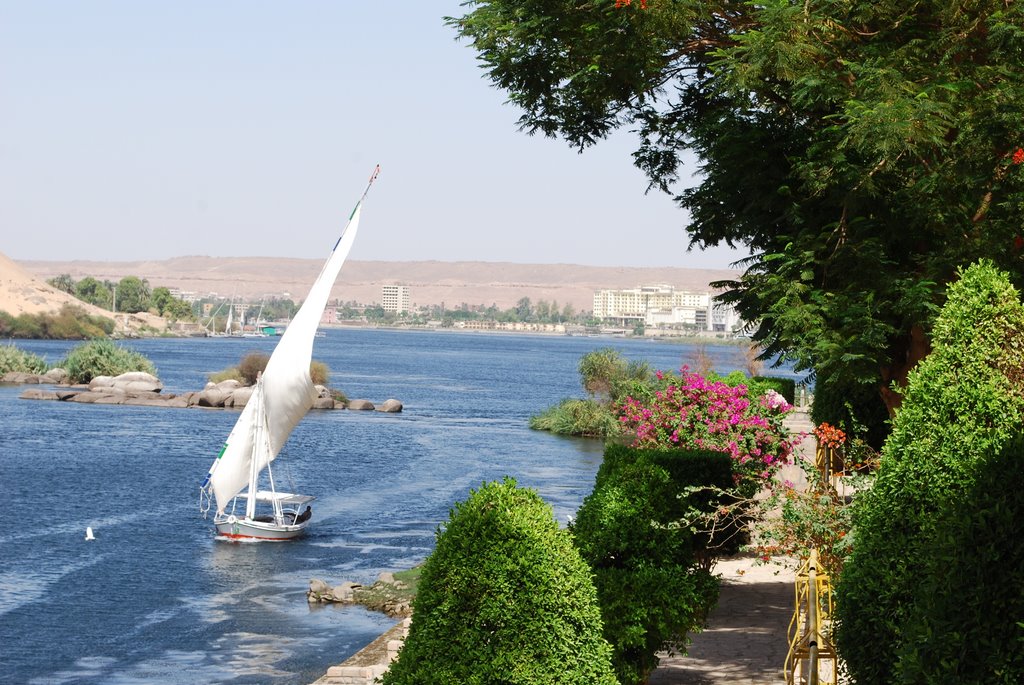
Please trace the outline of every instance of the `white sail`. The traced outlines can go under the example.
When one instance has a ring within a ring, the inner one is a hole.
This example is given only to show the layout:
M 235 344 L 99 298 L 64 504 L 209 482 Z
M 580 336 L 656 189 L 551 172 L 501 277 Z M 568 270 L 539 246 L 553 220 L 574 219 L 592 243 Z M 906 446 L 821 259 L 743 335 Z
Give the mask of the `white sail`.
M 231 432 L 208 477 L 209 488 L 215 498 L 217 511 L 221 512 L 249 483 L 254 459 L 257 473 L 277 456 L 291 432 L 311 407 L 316 395 L 309 369 L 315 335 L 335 281 L 356 237 L 362 202 L 362 198 L 350 216 L 347 226 L 299 310 L 288 326 L 273 352 L 261 379 Z M 261 414 L 265 417 L 264 430 L 257 431 L 255 424 Z M 257 435 L 261 445 L 253 444 Z

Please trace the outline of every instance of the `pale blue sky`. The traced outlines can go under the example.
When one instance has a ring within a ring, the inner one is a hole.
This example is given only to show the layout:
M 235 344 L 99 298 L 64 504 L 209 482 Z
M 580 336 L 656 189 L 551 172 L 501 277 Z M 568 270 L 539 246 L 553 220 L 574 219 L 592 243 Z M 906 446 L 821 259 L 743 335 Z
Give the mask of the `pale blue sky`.
M 110 1 L 0 0 L 0 251 L 15 259 L 159 259 L 183 255 L 325 257 L 375 163 L 383 169 L 366 205 L 353 260 L 469 260 L 628 266 L 725 267 L 739 255 L 723 250 L 686 253 L 685 214 L 660 192 L 644 196 L 645 178 L 631 163 L 632 135 L 625 133 L 580 154 L 562 141 L 528 136 L 515 128 L 519 113 L 483 76 L 471 48 L 442 23 L 442 16 L 464 13 L 456 0 L 422 1 Z

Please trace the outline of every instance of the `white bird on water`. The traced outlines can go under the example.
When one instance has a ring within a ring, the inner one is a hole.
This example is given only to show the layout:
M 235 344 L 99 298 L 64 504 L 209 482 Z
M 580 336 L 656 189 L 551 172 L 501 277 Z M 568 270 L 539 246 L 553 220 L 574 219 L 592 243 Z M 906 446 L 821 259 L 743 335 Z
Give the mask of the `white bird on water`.
M 87 527 L 86 531 L 85 540 L 90 541 L 95 540 L 95 539 L 92 528 L 91 527 Z

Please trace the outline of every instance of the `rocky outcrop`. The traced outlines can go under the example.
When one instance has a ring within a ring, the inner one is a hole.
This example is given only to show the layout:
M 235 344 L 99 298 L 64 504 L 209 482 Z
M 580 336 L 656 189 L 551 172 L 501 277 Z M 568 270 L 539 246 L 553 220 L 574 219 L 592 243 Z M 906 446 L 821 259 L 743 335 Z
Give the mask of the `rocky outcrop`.
M 362 399 L 357 399 L 351 400 L 346 405 L 348 409 L 360 411 L 371 411 L 375 409 L 374 404 L 368 400 Z
M 129 372 L 115 377 L 99 376 L 91 380 L 88 386 L 65 386 L 52 391 L 35 388 L 26 389 L 20 394 L 20 399 L 69 401 L 79 403 L 177 407 L 226 408 L 240 409 L 246 406 L 253 392 L 253 387 L 243 385 L 236 380 L 227 380 L 216 383 L 209 382 L 201 391 L 178 394 L 163 393 L 163 384 L 153 375 L 141 372 Z M 341 408 L 398 412 L 402 410 L 402 402 L 390 398 L 377 408 L 369 400 L 355 400 L 346 404 L 335 400 L 333 392 L 325 386 L 316 385 L 317 396 L 311 408 L 323 410 Z M 54 369 L 42 375 L 11 372 L 0 378 L 0 382 L 25 385 L 60 385 L 67 381 L 68 373 L 62 369 Z
M 395 580 L 393 574 L 386 572 L 380 574 L 377 581 L 368 587 L 348 580 L 334 587 L 319 579 L 311 579 L 306 601 L 312 604 L 329 603 L 358 604 L 393 617 L 404 617 L 412 615 L 411 600 L 406 585 L 400 581 Z
M 389 399 L 377 407 L 375 411 L 389 413 L 400 413 L 403 409 L 403 403 L 396 399 Z

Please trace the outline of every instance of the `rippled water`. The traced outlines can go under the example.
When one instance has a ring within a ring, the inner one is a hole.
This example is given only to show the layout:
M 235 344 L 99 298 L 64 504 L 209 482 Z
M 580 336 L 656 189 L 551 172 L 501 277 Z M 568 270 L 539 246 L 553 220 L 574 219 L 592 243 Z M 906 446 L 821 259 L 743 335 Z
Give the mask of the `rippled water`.
M 198 514 L 198 486 L 237 416 L 233 411 L 92 405 L 18 400 L 22 387 L 0 386 L 0 496 L 7 509 L 0 540 L 0 681 L 33 684 L 96 683 L 123 685 L 194 682 L 286 685 L 313 681 L 392 625 L 386 617 L 354 607 L 308 607 L 304 596 L 310 578 L 371 582 L 381 571 L 408 568 L 430 553 L 437 526 L 447 518 L 450 507 L 482 482 L 510 475 L 541 494 L 561 521 L 574 512 L 592 486 L 603 445 L 598 441 L 562 438 L 528 430 L 527 417 L 564 397 L 581 395 L 576 367 L 582 353 L 609 344 L 660 369 L 678 369 L 691 347 L 631 340 L 368 330 L 332 330 L 317 340 L 314 355 L 332 368 L 332 384 L 352 398 L 403 400 L 404 413 L 313 412 L 298 426 L 275 465 L 278 483 L 318 497 L 310 536 L 285 544 L 240 544 L 214 540 L 211 523 Z M 200 389 L 209 373 L 234 364 L 247 350 L 271 350 L 273 339 L 163 339 L 128 343 L 155 361 L 168 393 Z M 73 342 L 15 341 L 56 363 Z M 739 347 L 708 347 L 719 371 L 743 366 Z M 82 539 L 91 525 L 96 541 Z

